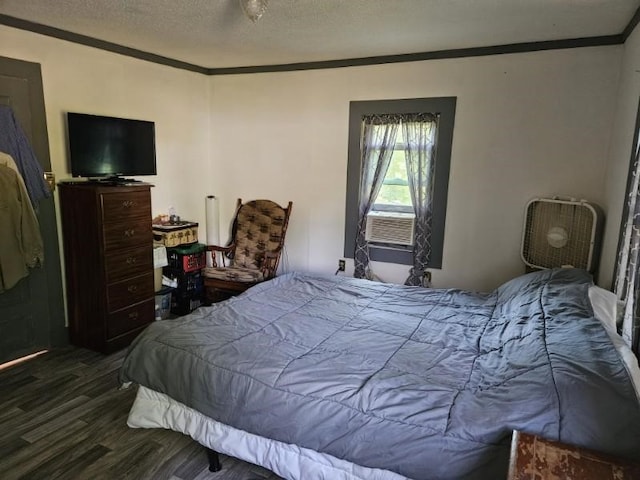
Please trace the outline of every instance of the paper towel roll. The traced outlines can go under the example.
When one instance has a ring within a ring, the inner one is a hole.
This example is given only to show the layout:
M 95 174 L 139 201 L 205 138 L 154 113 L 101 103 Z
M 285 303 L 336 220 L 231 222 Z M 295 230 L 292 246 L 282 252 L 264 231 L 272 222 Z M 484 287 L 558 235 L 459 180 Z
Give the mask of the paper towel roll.
M 219 206 L 217 197 L 210 195 L 206 197 L 206 237 L 208 245 L 219 245 Z
M 219 245 L 219 208 L 218 199 L 212 195 L 206 196 L 206 237 L 208 245 Z M 212 260 L 209 252 L 206 259 L 207 261 L 207 266 L 212 267 Z

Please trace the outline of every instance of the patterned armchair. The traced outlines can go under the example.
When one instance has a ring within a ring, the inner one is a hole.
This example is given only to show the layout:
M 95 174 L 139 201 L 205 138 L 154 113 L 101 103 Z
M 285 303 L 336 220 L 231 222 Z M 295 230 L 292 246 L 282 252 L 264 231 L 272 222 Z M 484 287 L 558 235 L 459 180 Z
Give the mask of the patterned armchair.
M 285 236 L 293 202 L 289 202 L 286 209 L 269 200 L 254 200 L 244 204 L 238 198 L 235 218 L 233 222 L 231 244 L 225 247 L 208 244 L 207 250 L 211 252 L 212 260 L 212 267 L 204 269 L 204 282 L 209 300 L 222 299 L 241 292 L 260 282 L 275 277 L 284 243 Z

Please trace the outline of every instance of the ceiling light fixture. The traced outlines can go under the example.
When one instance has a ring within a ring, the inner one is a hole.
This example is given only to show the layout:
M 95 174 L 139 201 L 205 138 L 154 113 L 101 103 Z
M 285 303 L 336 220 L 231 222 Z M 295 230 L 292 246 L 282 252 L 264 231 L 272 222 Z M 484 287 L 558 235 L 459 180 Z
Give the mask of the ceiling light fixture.
M 239 0 L 242 8 L 246 16 L 255 24 L 263 15 L 266 12 L 268 4 L 268 0 Z

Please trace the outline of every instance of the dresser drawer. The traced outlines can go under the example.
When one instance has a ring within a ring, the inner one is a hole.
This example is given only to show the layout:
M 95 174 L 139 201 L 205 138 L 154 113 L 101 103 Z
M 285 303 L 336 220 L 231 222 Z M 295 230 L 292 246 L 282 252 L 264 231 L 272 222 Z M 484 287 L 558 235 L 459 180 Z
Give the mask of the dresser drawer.
M 153 269 L 153 255 L 152 246 L 143 246 L 107 254 L 105 259 L 107 283 L 112 283 L 119 280 L 147 273 Z
M 151 299 L 132 306 L 107 316 L 107 338 L 109 339 L 130 331 L 138 327 L 151 323 L 154 319 L 154 310 L 155 306 L 154 299 Z
M 150 273 L 117 282 L 107 286 L 107 312 L 113 312 L 148 299 L 154 297 L 154 285 L 153 272 L 148 272 Z
M 105 253 L 108 255 L 115 250 L 139 246 L 146 246 L 152 249 L 153 241 L 153 235 L 150 217 L 127 222 L 122 222 L 106 224 L 103 229 Z
M 150 198 L 148 192 L 142 192 L 115 193 L 101 194 L 102 212 L 103 223 L 129 221 L 137 217 L 151 219 L 151 207 Z

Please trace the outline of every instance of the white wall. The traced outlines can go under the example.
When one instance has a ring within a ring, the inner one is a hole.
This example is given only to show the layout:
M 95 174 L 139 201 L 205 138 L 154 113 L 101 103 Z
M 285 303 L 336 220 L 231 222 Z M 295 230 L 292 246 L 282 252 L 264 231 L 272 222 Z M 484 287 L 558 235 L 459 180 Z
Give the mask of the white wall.
M 41 64 L 52 169 L 58 181 L 70 177 L 68 165 L 65 112 L 70 111 L 155 121 L 156 126 L 157 176 L 139 178 L 155 185 L 152 189 L 152 207 L 154 215 L 167 212 L 169 206 L 174 206 L 179 214 L 204 224 L 205 206 L 204 194 L 208 189 L 212 169 L 208 160 L 210 156 L 208 88 L 208 78 L 202 75 L 162 66 L 16 29 L 0 26 L 0 55 Z M 60 237 L 60 257 L 64 273 L 62 242 Z M 58 216 L 58 233 L 61 238 L 60 220 Z
M 152 196 L 154 214 L 166 212 L 169 206 L 174 206 L 178 213 L 200 222 L 204 222 L 204 193 L 208 190 L 212 169 L 208 160 L 210 156 L 208 86 L 208 78 L 202 75 L 159 65 L 0 25 L 0 55 L 41 64 L 52 167 L 58 181 L 70 177 L 67 161 L 67 150 L 65 112 L 70 111 L 155 121 L 158 176 L 139 178 L 153 183 Z
M 612 277 L 615 263 L 619 232 L 625 198 L 625 193 L 630 162 L 634 132 L 640 92 L 640 29 L 636 28 L 634 32 L 627 40 L 624 46 L 619 93 L 617 99 L 617 107 L 613 125 L 613 130 L 606 181 L 606 204 L 608 208 L 604 242 L 601 260 L 599 283 L 604 287 L 609 288 L 612 284 Z
M 434 286 L 487 290 L 523 271 L 519 250 L 524 205 L 533 196 L 566 195 L 592 200 L 607 207 L 603 181 L 614 113 L 623 48 L 616 46 L 299 72 L 210 77 L 153 64 L 0 25 L 0 55 L 41 63 L 53 169 L 59 179 L 68 177 L 64 112 L 75 111 L 153 120 L 157 127 L 158 177 L 152 177 L 154 215 L 174 206 L 180 215 L 204 224 L 204 197 L 210 193 L 219 196 L 222 231 L 229 222 L 236 199 L 271 198 L 283 204 L 291 199 L 294 204 L 283 265 L 286 269 L 333 273 L 343 252 L 349 100 L 363 100 L 447 96 L 458 97 L 451 170 L 443 268 L 434 272 Z M 407 266 L 374 264 L 374 271 L 384 280 L 402 282 L 406 276 Z
M 434 286 L 487 290 L 524 271 L 519 255 L 524 208 L 528 200 L 537 196 L 561 195 L 587 199 L 605 206 L 604 178 L 623 47 L 613 46 L 313 71 L 211 77 L 210 81 L 212 162 L 218 174 L 214 177 L 215 192 L 221 199 L 221 222 L 229 222 L 235 199 L 270 198 L 283 203 L 292 199 L 294 206 L 286 241 L 289 269 L 333 273 L 343 255 L 344 221 L 349 101 L 358 100 L 453 96 L 458 98 L 454 132 L 443 267 L 433 272 Z M 376 262 L 373 271 L 384 280 L 402 282 L 407 276 L 407 267 Z

